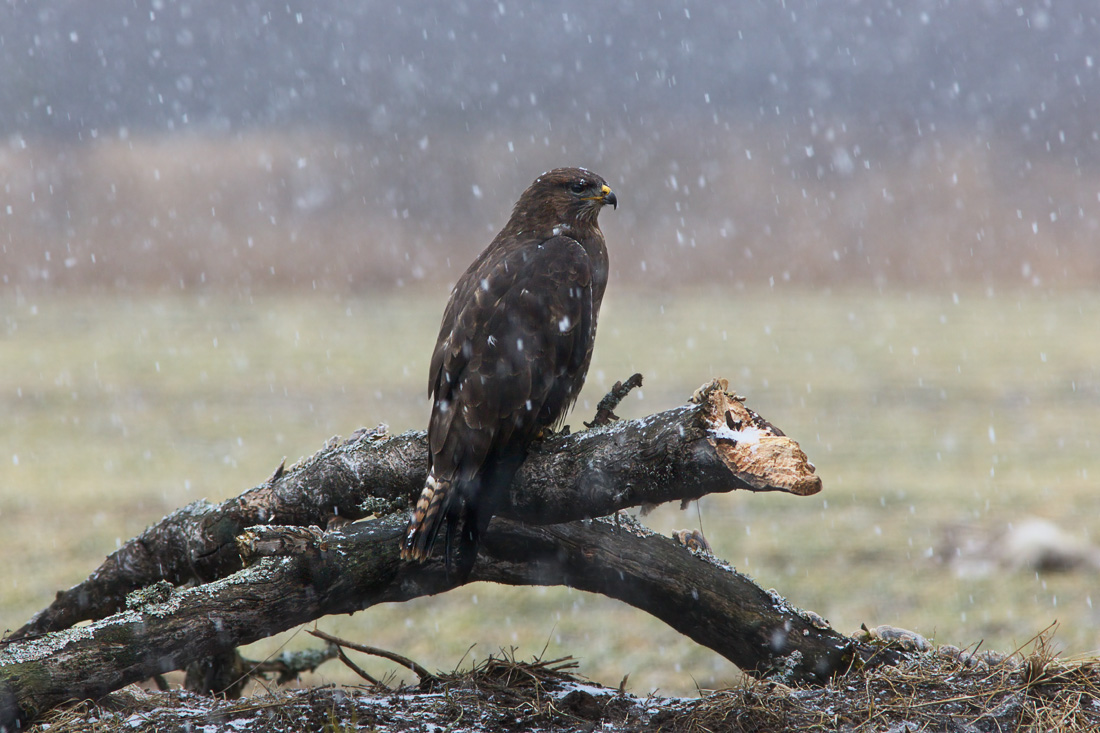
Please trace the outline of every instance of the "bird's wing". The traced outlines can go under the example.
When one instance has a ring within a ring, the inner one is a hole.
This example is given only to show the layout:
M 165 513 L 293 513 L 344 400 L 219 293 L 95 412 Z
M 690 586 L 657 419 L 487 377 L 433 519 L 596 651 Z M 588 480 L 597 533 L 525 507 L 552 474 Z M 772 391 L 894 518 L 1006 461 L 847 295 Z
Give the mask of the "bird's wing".
M 502 248 L 466 273 L 456 287 L 447 308 L 431 366 L 430 388 L 435 398 L 428 434 L 435 474 L 467 481 L 473 478 L 490 454 L 519 443 L 524 449 L 539 429 L 558 421 L 578 394 L 591 353 L 593 337 L 592 273 L 588 255 L 577 241 L 561 235 L 542 242 L 522 242 Z

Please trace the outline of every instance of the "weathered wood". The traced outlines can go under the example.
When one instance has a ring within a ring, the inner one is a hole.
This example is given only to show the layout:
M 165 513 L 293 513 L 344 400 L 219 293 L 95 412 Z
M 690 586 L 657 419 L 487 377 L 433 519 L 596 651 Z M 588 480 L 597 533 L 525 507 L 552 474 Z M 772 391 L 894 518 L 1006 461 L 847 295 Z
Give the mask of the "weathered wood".
M 365 521 L 326 533 L 304 533 L 289 527 L 292 542 L 273 542 L 289 528 L 265 526 L 249 529 L 239 542 L 253 565 L 226 578 L 198 587 L 177 590 L 163 582 L 131 596 L 129 610 L 84 626 L 0 647 L 0 700 L 7 699 L 15 706 L 0 712 L 0 726 L 34 718 L 43 711 L 70 699 L 97 698 L 122 686 L 271 635 L 328 614 L 349 613 L 380 603 L 402 601 L 451 589 L 453 584 L 439 560 L 420 565 L 400 561 L 399 548 L 405 524 L 404 516 Z M 877 651 L 835 631 L 814 615 L 801 612 L 714 558 L 689 550 L 626 519 L 568 523 L 537 528 L 498 517 L 491 523 L 470 579 L 520 585 L 566 585 L 611 596 L 652 614 L 756 676 L 777 673 L 787 681 L 820 683 L 856 660 L 869 661 Z
M 400 561 L 398 551 L 409 499 L 418 491 L 427 467 L 422 433 L 391 437 L 379 429 L 330 447 L 289 470 L 280 469 L 264 484 L 220 505 L 189 505 L 128 543 L 86 581 L 65 593 L 12 637 L 0 643 L 0 726 L 31 719 L 59 701 L 99 696 L 125 684 L 180 667 L 323 616 L 449 590 L 454 584 L 438 561 L 420 565 Z M 471 579 L 516 584 L 565 584 L 606 594 L 648 611 L 754 674 L 780 672 L 788 679 L 821 681 L 870 649 L 836 633 L 814 615 L 798 612 L 723 564 L 702 558 L 624 520 L 619 530 L 604 522 L 578 522 L 631 506 L 689 499 L 736 489 L 813 494 L 822 486 L 798 445 L 726 392 L 726 382 L 717 380 L 696 393 L 691 404 L 645 418 L 545 440 L 535 446 L 487 534 Z M 343 531 L 324 532 L 317 527 L 335 513 L 346 519 L 379 516 Z M 90 625 L 51 632 L 81 619 L 99 619 Z M 197 581 L 202 585 L 181 590 L 172 586 Z M 242 559 L 256 565 L 241 571 Z
M 324 563 L 316 546 L 295 556 L 268 558 L 229 577 L 189 589 L 175 589 L 165 581 L 130 596 L 127 610 L 94 623 L 0 646 L 0 700 L 13 700 L 16 709 L 0 710 L 0 728 L 33 719 L 46 710 L 66 700 L 93 698 L 153 675 L 184 667 L 194 660 L 217 655 L 242 644 L 261 639 L 324 614 L 327 607 L 353 610 L 356 587 L 340 581 L 352 578 L 365 589 L 389 584 L 400 565 L 395 549 L 388 556 L 378 550 L 386 544 L 371 541 L 379 537 L 392 540 L 394 549 L 401 527 L 399 519 L 356 528 L 364 539 L 351 557 L 332 555 L 334 562 Z
M 427 453 L 421 432 L 388 437 L 383 426 L 371 431 L 361 431 L 341 446 L 333 442 L 313 456 L 284 471 L 282 466 L 263 484 L 216 505 L 200 500 L 176 510 L 110 555 L 86 580 L 59 594 L 53 602 L 7 638 L 16 639 L 67 628 L 78 622 L 106 617 L 125 608 L 127 594 L 163 579 L 174 585 L 190 582 L 208 582 L 231 574 L 242 568 L 234 539 L 248 526 L 269 523 L 299 525 L 324 524 L 333 513 L 352 519 L 407 506 L 407 497 L 419 489 L 426 471 Z
M 502 522 L 492 525 L 485 552 L 497 562 L 479 564 L 477 578 L 512 585 L 564 585 L 614 598 L 653 615 L 686 636 L 724 656 L 742 670 L 759 678 L 775 674 L 790 682 L 821 683 L 855 663 L 868 663 L 875 650 L 833 630 L 821 616 L 797 609 L 773 591 L 765 591 L 749 578 L 706 552 L 694 552 L 628 518 L 537 527 Z M 892 653 L 879 661 L 897 660 Z
M 781 491 L 807 496 L 820 490 L 821 482 L 799 447 L 727 392 L 724 380 L 716 380 L 695 394 L 693 403 L 637 420 L 624 421 L 566 436 L 555 436 L 533 446 L 498 514 L 532 524 L 552 524 L 606 515 L 627 507 L 699 498 L 703 495 L 734 490 Z M 420 492 L 428 466 L 424 433 L 412 432 L 390 437 L 383 427 L 358 433 L 342 445 L 333 440 L 324 450 L 284 471 L 282 465 L 267 482 L 219 505 L 197 501 L 170 515 L 115 552 L 85 581 L 58 595 L 54 602 L 8 638 L 17 639 L 66 628 L 80 621 L 104 618 L 124 608 L 127 593 L 165 579 L 174 585 L 192 581 L 204 583 L 230 575 L 242 567 L 234 539 L 248 527 L 261 524 L 324 526 L 333 514 L 351 520 L 405 510 Z

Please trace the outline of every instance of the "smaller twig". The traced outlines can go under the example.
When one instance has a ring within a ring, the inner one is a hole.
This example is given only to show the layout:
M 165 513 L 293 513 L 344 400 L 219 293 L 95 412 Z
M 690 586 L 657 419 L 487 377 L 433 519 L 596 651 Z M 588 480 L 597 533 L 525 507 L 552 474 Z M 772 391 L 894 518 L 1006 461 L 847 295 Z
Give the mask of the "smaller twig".
M 598 403 L 595 417 L 591 423 L 585 421 L 584 425 L 589 428 L 596 427 L 602 427 L 619 418 L 613 411 L 632 389 L 642 386 L 643 377 L 641 373 L 635 373 L 624 382 L 616 382 L 609 392 Z
M 341 639 L 316 629 L 312 629 L 307 632 L 316 637 L 333 643 L 340 647 L 351 649 L 364 653 L 384 658 L 396 663 L 408 669 L 418 676 L 422 682 L 428 680 L 436 680 L 436 676 L 419 664 L 405 657 L 386 650 L 356 643 Z
M 374 686 L 388 689 L 385 685 L 357 665 L 350 659 L 339 645 L 337 645 L 337 653 L 338 659 L 359 676 Z

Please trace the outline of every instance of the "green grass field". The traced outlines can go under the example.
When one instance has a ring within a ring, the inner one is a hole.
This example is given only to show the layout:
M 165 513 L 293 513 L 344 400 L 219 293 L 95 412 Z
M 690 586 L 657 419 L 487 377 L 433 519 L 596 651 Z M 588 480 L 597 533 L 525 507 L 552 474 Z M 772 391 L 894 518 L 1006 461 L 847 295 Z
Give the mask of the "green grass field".
M 824 481 L 824 492 L 810 498 L 742 493 L 705 498 L 697 509 L 661 508 L 643 520 L 661 532 L 701 524 L 716 553 L 800 606 L 819 612 L 844 632 L 885 622 L 910 628 L 942 642 L 1011 650 L 1054 621 L 1060 624 L 1054 641 L 1068 655 L 1100 649 L 1100 599 L 1096 570 L 1052 573 L 1004 569 L 982 578 L 962 579 L 937 556 L 951 526 L 993 533 L 1032 515 L 1049 519 L 1083 540 L 1094 536 L 1099 513 L 1100 295 L 1082 293 L 812 294 L 778 291 L 622 293 L 612 289 L 604 308 L 594 364 L 572 424 L 578 426 L 612 382 L 640 370 L 647 385 L 618 411 L 632 418 L 680 404 L 703 382 L 722 375 L 753 407 L 801 443 Z M 171 510 L 199 498 L 221 500 L 262 482 L 281 461 L 311 454 L 331 436 L 385 421 L 395 433 L 426 424 L 426 367 L 446 293 L 405 291 L 357 299 L 294 296 L 235 299 L 223 296 L 105 298 L 3 295 L 0 342 L 0 558 L 0 628 L 13 629 L 50 601 L 56 591 L 80 581 L 120 544 Z M 628 673 L 630 690 L 679 693 L 725 685 L 737 678 L 736 668 L 630 607 L 568 589 L 515 589 L 475 585 L 444 596 L 320 621 L 324 629 L 413 657 L 430 668 L 452 669 L 472 643 L 475 659 L 514 645 L 519 656 L 573 654 L 587 676 L 615 686 Z M 314 641 L 293 632 L 247 650 L 253 657 Z M 306 682 L 352 681 L 333 661 Z M 385 669 L 377 660 L 362 660 L 375 673 Z

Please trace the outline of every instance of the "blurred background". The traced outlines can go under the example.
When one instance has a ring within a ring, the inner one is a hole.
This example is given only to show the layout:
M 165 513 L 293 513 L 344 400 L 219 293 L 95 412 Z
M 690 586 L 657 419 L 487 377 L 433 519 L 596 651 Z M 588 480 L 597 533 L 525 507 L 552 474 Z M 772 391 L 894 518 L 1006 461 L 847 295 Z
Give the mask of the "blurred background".
M 614 381 L 642 371 L 647 386 L 619 412 L 631 418 L 679 405 L 700 384 L 719 375 L 804 447 L 826 484 L 820 496 L 711 496 L 684 512 L 665 508 L 643 519 L 660 531 L 701 525 L 717 554 L 844 630 L 890 622 L 954 644 L 1010 651 L 1053 622 L 1064 653 L 1087 654 L 1100 646 L 1092 593 L 1098 574 L 1097 409 L 1100 405 L 1100 245 L 1100 14 L 1091 2 L 918 2 L 588 3 L 310 3 L 12 0 L 0 6 L 0 535 L 0 629 L 14 629 L 146 525 L 196 498 L 218 501 L 263 481 L 282 459 L 312 454 L 330 436 L 386 421 L 394 432 L 425 426 L 427 361 L 450 285 L 504 223 L 519 192 L 543 169 L 587 165 L 608 179 L 622 204 L 601 217 L 613 264 L 593 368 L 572 422 L 578 426 Z M 502 589 L 478 585 L 439 597 L 320 622 L 323 627 L 446 670 L 515 645 L 518 656 L 576 654 L 583 672 L 604 683 L 679 693 L 735 682 L 736 668 L 629 608 L 567 589 Z M 309 644 L 293 632 L 251 649 L 252 657 Z M 306 682 L 353 680 L 332 663 Z

